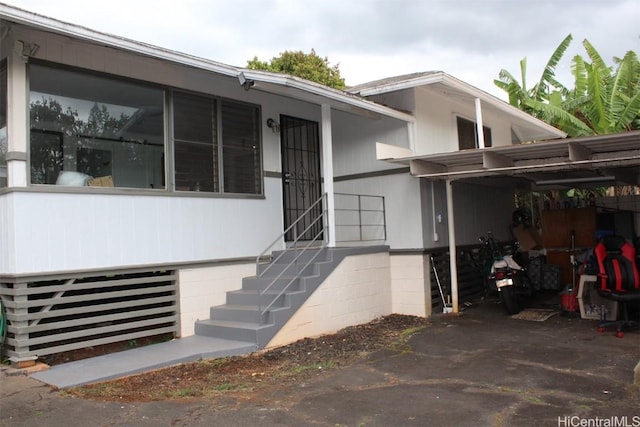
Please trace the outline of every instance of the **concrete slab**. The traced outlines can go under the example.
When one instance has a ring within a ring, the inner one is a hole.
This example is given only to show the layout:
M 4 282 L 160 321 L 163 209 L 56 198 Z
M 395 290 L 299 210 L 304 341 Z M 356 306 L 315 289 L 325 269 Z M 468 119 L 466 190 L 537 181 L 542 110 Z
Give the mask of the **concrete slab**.
M 192 336 L 147 346 L 54 366 L 48 370 L 35 373 L 30 377 L 60 389 L 104 381 L 172 365 L 208 358 L 217 358 L 250 353 L 256 350 L 256 345 L 252 343 L 198 336 Z

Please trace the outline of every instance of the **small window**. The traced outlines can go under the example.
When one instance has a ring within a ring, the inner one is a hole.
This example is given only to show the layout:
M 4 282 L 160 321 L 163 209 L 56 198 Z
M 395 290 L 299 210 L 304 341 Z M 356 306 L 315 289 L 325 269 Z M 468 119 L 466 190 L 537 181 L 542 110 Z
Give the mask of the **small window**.
M 262 181 L 259 125 L 260 121 L 258 108 L 251 105 L 227 101 L 222 101 L 222 134 L 224 191 L 228 193 L 261 194 Z
M 173 97 L 174 125 L 175 187 L 177 191 L 198 191 L 215 192 L 219 191 L 218 177 L 217 120 L 216 100 L 207 97 L 176 92 Z
M 254 105 L 236 102 L 198 95 L 183 93 L 175 91 L 173 98 L 174 123 L 175 187 L 177 191 L 198 191 L 246 194 L 262 194 L 262 183 L 260 132 L 260 109 Z
M 472 149 L 478 148 L 477 127 L 475 122 L 457 116 L 457 123 L 459 146 L 459 150 Z M 484 147 L 492 147 L 491 130 L 489 127 L 483 126 L 484 142 Z

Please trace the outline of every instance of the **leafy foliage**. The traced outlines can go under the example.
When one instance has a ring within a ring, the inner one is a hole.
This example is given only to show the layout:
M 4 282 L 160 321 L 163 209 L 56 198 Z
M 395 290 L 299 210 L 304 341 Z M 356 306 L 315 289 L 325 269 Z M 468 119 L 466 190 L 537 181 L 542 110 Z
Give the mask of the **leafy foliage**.
M 510 104 L 566 132 L 571 137 L 622 132 L 640 128 L 640 64 L 636 52 L 628 51 L 623 58 L 614 58 L 615 67 L 607 65 L 593 45 L 586 38 L 582 43 L 588 57 L 588 61 L 580 55 L 573 56 L 571 68 L 574 79 L 574 89 L 568 89 L 555 79 L 555 69 L 572 40 L 570 33 L 556 49 L 547 63 L 538 83 L 528 90 L 526 86 L 526 58 L 520 61 L 521 83 L 507 70 L 501 70 L 495 84 L 507 92 Z
M 286 51 L 268 61 L 262 61 L 255 57 L 247 62 L 247 68 L 256 70 L 260 70 L 287 74 L 299 77 L 334 88 L 341 89 L 345 87 L 345 80 L 340 76 L 339 65 L 331 66 L 327 57 L 323 58 L 317 55 L 313 48 L 309 54 L 299 51 Z

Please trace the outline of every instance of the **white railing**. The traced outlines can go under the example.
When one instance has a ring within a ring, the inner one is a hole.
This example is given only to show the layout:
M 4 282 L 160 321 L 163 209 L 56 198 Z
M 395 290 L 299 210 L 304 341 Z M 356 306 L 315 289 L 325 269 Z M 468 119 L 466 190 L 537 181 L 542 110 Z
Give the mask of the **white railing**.
M 385 200 L 384 196 L 354 194 L 344 193 L 335 193 L 335 215 L 336 241 L 342 243 L 353 242 L 382 242 L 386 241 L 386 227 Z

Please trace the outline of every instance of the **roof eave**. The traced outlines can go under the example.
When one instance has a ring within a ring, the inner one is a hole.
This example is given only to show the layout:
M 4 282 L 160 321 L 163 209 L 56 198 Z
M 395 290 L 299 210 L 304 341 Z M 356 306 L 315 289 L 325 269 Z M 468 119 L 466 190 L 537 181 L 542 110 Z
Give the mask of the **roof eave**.
M 88 28 L 65 22 L 17 8 L 0 4 L 0 18 L 19 24 L 100 44 L 159 59 L 166 60 L 228 76 L 234 77 L 239 73 L 239 68 L 175 51 L 93 30 Z
M 274 85 L 301 91 L 301 99 L 312 100 L 313 96 L 326 98 L 328 104 L 335 103 L 342 104 L 411 123 L 415 122 L 415 116 L 376 103 L 348 93 L 319 84 L 289 75 L 264 71 L 247 69 L 240 70 L 245 79 L 252 81 L 257 89 L 263 89 L 270 92 L 274 91 L 270 88 L 262 88 L 260 83 Z M 313 95 L 307 97 L 306 98 L 305 94 Z

